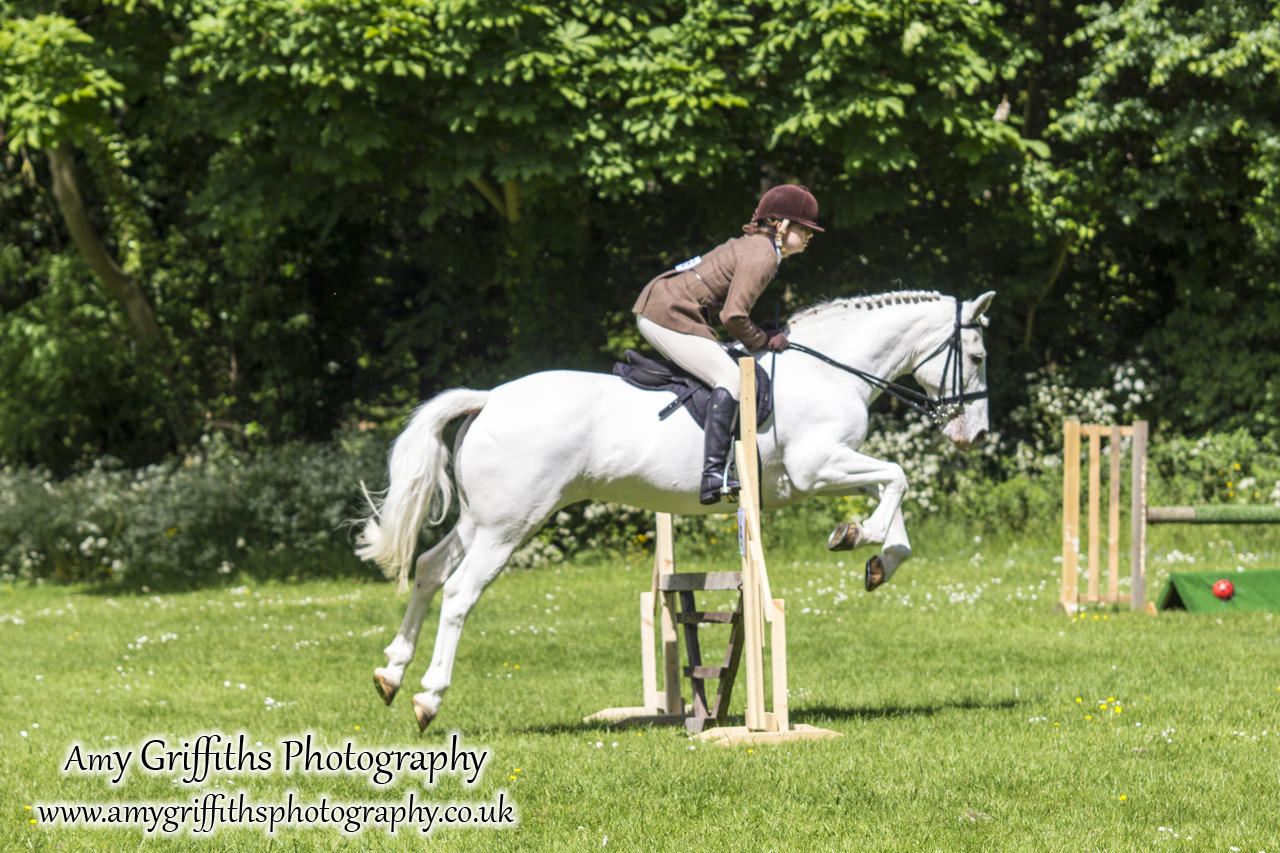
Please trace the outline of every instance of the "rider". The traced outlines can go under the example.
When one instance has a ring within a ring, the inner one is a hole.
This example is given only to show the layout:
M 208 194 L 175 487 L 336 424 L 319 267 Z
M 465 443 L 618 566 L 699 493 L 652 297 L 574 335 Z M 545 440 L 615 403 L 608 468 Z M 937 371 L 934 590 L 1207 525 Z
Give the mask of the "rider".
M 738 366 L 718 342 L 712 324 L 717 317 L 728 333 L 752 351 L 764 348 L 777 352 L 788 348 L 786 332 L 767 333 L 750 319 L 751 309 L 777 271 L 781 259 L 804 251 L 813 232 L 824 230 L 817 225 L 818 202 L 806 187 L 790 184 L 773 187 L 762 196 L 749 223 L 742 227 L 745 235 L 727 240 L 707 253 L 684 262 L 648 282 L 633 308 L 641 334 L 661 353 L 713 389 L 704 438 L 704 465 L 700 489 L 700 503 L 712 504 L 735 494 L 740 484 L 727 475 L 740 390 Z

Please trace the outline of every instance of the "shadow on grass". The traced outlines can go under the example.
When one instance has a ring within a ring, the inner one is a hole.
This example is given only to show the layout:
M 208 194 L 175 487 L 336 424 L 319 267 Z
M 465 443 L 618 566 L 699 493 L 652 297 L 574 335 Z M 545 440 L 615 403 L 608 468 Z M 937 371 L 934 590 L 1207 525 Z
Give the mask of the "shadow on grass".
M 960 700 L 924 705 L 890 705 L 874 707 L 843 707 L 825 706 L 794 708 L 789 712 L 792 724 L 803 723 L 816 726 L 842 720 L 868 720 L 927 717 L 951 711 L 1010 710 L 1022 703 L 1012 700 L 989 701 Z M 577 722 L 527 726 L 510 730 L 515 734 L 556 735 L 616 731 L 629 728 L 679 728 L 675 726 L 653 726 L 582 721 Z M 745 721 L 741 715 L 730 715 L 723 725 L 733 726 L 743 725 Z
M 929 717 L 949 711 L 1010 710 L 1021 704 L 1013 700 L 988 701 L 960 700 L 927 705 L 889 705 L 877 707 L 846 708 L 825 706 L 796 708 L 791 710 L 790 717 L 793 723 L 816 724 L 825 721 L 847 720 L 851 719 L 864 720 L 889 719 L 904 717 Z

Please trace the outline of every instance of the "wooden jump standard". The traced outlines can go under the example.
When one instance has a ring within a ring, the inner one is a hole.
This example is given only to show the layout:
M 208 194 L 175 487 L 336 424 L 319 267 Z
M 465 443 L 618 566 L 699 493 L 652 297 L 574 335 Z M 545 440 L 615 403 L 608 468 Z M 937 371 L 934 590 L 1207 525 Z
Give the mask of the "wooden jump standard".
M 1221 524 L 1280 523 L 1280 508 L 1269 506 L 1229 505 L 1179 506 L 1147 506 L 1147 472 L 1148 422 L 1139 421 L 1130 426 L 1083 424 L 1073 419 L 1064 422 L 1062 593 L 1055 608 L 1074 614 L 1082 604 L 1129 604 L 1131 610 L 1156 613 L 1154 603 L 1146 601 L 1146 525 L 1162 523 L 1216 523 Z M 1131 438 L 1130 491 L 1130 549 L 1131 593 L 1127 596 L 1118 593 L 1123 438 Z M 1109 441 L 1108 583 L 1106 594 L 1100 593 L 1100 526 L 1102 441 Z M 1080 459 L 1082 438 L 1088 441 L 1087 591 L 1081 596 L 1078 586 L 1080 548 Z
M 1148 434 L 1148 423 L 1142 420 L 1129 427 L 1082 424 L 1074 419 L 1064 423 L 1062 591 L 1056 608 L 1074 614 L 1082 604 L 1107 603 L 1130 603 L 1130 610 L 1145 610 L 1146 447 Z M 1132 438 L 1131 469 L 1131 532 L 1130 547 L 1131 593 L 1125 597 L 1118 593 L 1122 438 Z M 1101 495 L 1101 444 L 1105 437 L 1110 443 L 1110 484 L 1108 526 L 1108 585 L 1105 595 L 1100 592 L 1099 539 Z M 1082 436 L 1089 441 L 1088 472 L 1088 587 L 1085 595 L 1080 595 L 1078 587 L 1080 544 L 1080 457 Z
M 758 454 L 756 444 L 755 360 L 746 357 L 741 360 L 740 440 L 734 444 L 740 485 L 738 519 L 742 572 L 675 573 L 671 515 L 657 513 L 655 561 L 650 590 L 640 595 L 642 672 L 644 706 L 605 709 L 584 719 L 588 721 L 607 721 L 617 725 L 682 723 L 702 739 L 725 745 L 839 737 L 837 732 L 789 723 L 784 600 L 772 598 L 761 542 Z M 703 666 L 698 626 L 708 623 L 728 623 L 732 628 L 722 667 Z M 723 726 L 744 650 L 746 659 L 745 689 L 747 694 L 745 726 Z M 694 591 L 739 591 L 739 600 L 735 611 L 696 611 Z M 691 681 L 693 705 L 686 705 L 682 695 L 676 625 L 683 625 L 688 666 L 683 672 Z M 770 624 L 773 711 L 766 708 L 763 653 L 765 621 Z M 662 690 L 658 689 L 654 609 L 661 595 Z M 720 681 L 714 700 L 708 705 L 705 684 L 706 678 Z

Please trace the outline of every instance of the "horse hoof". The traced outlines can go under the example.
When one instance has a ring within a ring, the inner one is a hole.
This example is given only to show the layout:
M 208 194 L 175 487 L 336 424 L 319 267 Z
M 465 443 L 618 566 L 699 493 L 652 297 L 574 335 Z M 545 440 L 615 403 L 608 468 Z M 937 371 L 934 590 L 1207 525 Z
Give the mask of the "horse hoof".
M 886 578 L 886 572 L 885 567 L 880 555 L 875 555 L 866 562 L 864 581 L 866 590 L 869 592 L 873 591 L 885 582 Z
M 414 705 L 414 712 L 420 732 L 424 731 L 429 725 L 435 717 L 435 713 L 431 711 L 425 706 L 415 700 Z
M 379 695 L 383 700 L 386 705 L 390 706 L 398 691 L 399 685 L 391 682 L 381 675 L 375 673 L 374 678 L 374 683 Z
M 852 550 L 860 544 L 862 533 L 860 525 L 854 522 L 849 522 L 838 525 L 828 539 L 827 546 L 828 550 L 835 551 Z

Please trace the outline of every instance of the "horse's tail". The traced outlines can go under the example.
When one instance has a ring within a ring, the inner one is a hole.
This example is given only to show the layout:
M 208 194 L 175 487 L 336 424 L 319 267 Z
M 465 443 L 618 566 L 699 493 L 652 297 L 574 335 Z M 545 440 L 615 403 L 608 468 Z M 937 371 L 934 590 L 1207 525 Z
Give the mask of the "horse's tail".
M 372 511 L 357 538 L 357 557 L 374 562 L 390 573 L 398 574 L 400 592 L 407 589 L 408 576 L 424 515 L 430 525 L 440 524 L 448 513 L 455 488 L 448 473 L 450 449 L 442 440 L 444 429 L 451 420 L 482 410 L 490 392 L 467 389 L 455 389 L 441 393 L 417 408 L 403 432 L 396 438 L 389 455 L 389 487 L 380 501 L 366 494 Z

